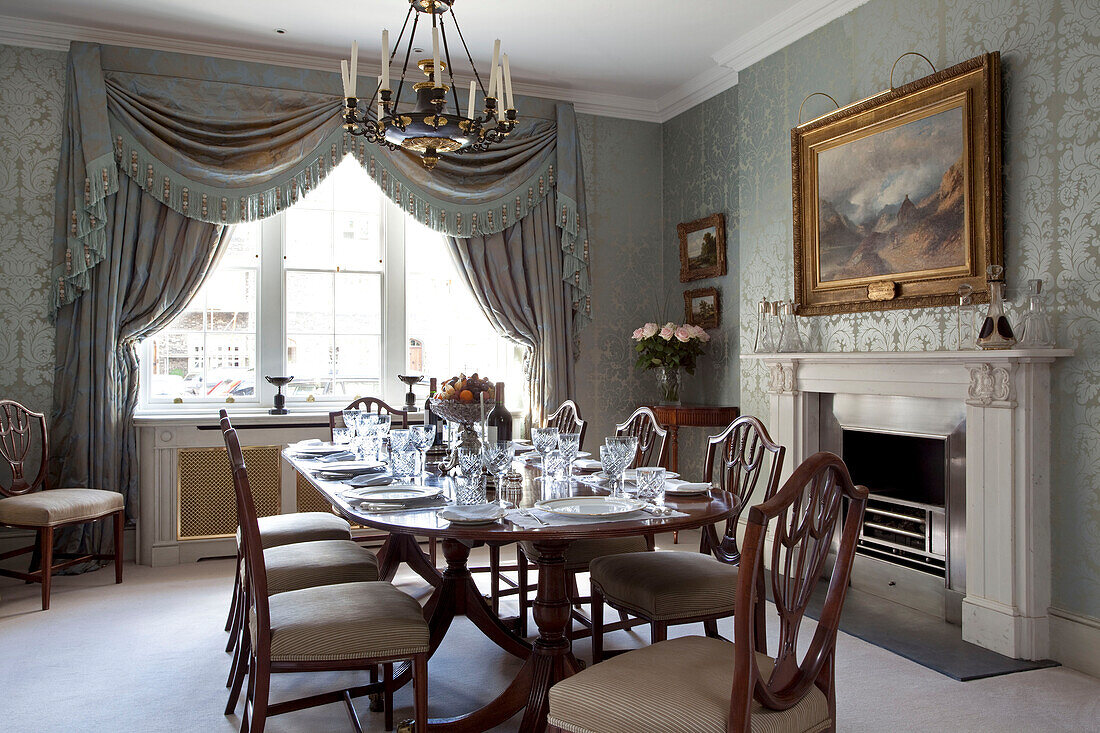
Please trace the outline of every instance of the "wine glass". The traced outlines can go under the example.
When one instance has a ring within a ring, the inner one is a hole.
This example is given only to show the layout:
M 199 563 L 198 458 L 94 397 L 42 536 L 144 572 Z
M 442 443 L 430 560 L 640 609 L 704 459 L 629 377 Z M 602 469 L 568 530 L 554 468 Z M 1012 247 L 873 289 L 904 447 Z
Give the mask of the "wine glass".
M 559 429 L 556 427 L 545 427 L 543 428 L 533 428 L 531 432 L 533 445 L 545 464 L 545 458 L 547 453 L 557 447 L 559 436 Z
M 405 429 L 399 429 L 395 430 L 391 430 L 389 434 L 389 446 L 391 452 L 408 450 L 412 448 L 413 434 L 411 430 Z
M 510 441 L 498 441 L 484 444 L 481 452 L 482 466 L 484 470 L 495 477 L 498 492 L 502 490 L 504 482 L 504 477 L 508 471 L 514 459 L 514 444 Z
M 420 454 L 421 471 L 426 473 L 426 454 L 428 449 L 434 441 L 436 426 L 431 424 L 411 426 L 413 444 Z
M 359 453 L 360 443 L 360 429 L 362 411 L 358 410 L 342 410 L 342 417 L 344 424 L 349 433 L 349 442 L 351 445 L 351 450 L 357 454 Z
M 611 491 L 612 496 L 619 496 L 625 492 L 620 491 L 621 485 L 621 477 L 625 467 L 625 456 L 622 451 L 607 445 L 604 445 L 600 447 L 600 456 L 603 467 L 603 471 L 608 478 L 608 485 Z
M 379 413 L 371 416 L 375 426 L 376 446 L 375 450 L 376 456 L 380 453 L 382 443 L 388 439 L 391 427 L 391 415 L 387 414 Z
M 571 480 L 572 476 L 573 464 L 576 459 L 579 452 L 580 444 L 580 432 L 564 432 L 559 434 L 559 447 L 565 461 L 565 466 L 564 479 Z
M 636 460 L 638 447 L 638 440 L 637 436 L 627 435 L 621 436 L 610 436 L 605 439 L 605 444 L 623 453 L 626 461 L 624 469 L 633 467 Z

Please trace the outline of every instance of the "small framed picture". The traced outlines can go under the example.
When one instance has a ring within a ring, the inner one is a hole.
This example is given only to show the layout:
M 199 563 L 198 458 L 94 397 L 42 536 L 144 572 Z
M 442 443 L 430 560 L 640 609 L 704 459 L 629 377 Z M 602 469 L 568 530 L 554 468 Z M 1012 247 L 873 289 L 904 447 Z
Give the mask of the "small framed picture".
M 725 214 L 717 213 L 702 219 L 687 223 L 682 223 L 677 226 L 680 242 L 680 281 L 685 282 L 705 278 L 723 276 L 727 273 L 725 227 Z
M 720 321 L 720 304 L 718 291 L 715 287 L 688 290 L 684 293 L 685 309 L 685 322 L 707 329 L 718 328 Z

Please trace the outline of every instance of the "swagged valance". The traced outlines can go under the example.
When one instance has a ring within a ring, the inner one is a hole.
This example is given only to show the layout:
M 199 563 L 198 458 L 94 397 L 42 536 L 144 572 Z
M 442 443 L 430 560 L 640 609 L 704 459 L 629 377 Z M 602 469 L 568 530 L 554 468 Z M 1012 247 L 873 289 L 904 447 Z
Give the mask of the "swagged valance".
M 53 282 L 54 310 L 68 303 L 89 287 L 89 271 L 103 260 L 106 250 L 106 198 L 119 190 L 120 172 L 162 203 L 186 217 L 216 224 L 234 224 L 264 218 L 290 206 L 317 185 L 349 153 L 356 157 L 389 198 L 421 222 L 446 235 L 462 238 L 495 234 L 523 219 L 546 197 L 553 195 L 555 222 L 562 234 L 563 280 L 572 293 L 574 336 L 590 319 L 590 289 L 582 171 L 572 104 L 524 97 L 520 101 L 521 123 L 505 143 L 485 152 L 443 157 L 431 173 L 416 158 L 401 151 L 381 150 L 343 132 L 338 74 L 136 49 L 73 42 L 68 69 L 67 169 L 58 173 Z

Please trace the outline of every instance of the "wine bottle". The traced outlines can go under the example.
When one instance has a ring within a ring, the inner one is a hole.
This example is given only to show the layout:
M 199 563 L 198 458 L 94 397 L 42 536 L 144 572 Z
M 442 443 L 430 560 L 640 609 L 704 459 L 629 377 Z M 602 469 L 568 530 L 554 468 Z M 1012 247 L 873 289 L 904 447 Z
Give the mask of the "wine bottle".
M 510 441 L 512 437 L 512 417 L 506 407 L 504 399 L 504 383 L 498 381 L 495 388 L 495 396 L 496 404 L 487 417 L 488 435 L 489 442 L 502 441 Z
M 434 447 L 443 445 L 443 432 L 441 422 L 436 414 L 431 410 L 431 399 L 436 395 L 438 382 L 436 378 L 430 378 L 429 393 L 424 405 L 424 420 L 426 425 L 435 425 L 435 431 L 432 446 Z

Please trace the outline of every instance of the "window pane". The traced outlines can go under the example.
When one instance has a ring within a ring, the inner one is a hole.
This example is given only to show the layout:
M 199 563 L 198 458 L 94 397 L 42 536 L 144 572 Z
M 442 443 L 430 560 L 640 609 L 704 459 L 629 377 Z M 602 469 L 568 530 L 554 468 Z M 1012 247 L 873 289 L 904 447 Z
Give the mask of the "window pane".
M 236 398 L 253 396 L 255 392 L 255 336 L 243 334 L 208 334 L 206 341 L 206 385 L 207 396 L 223 398 L 229 396 Z
M 340 334 L 382 334 L 382 280 L 381 275 L 337 273 L 335 277 L 335 333 Z
M 336 350 L 336 375 L 339 380 L 347 380 L 360 381 L 367 379 L 376 380 L 380 378 L 381 370 L 381 341 L 379 336 L 337 336 L 335 340 Z
M 221 270 L 211 275 L 206 286 L 206 303 L 209 331 L 221 331 L 256 332 L 256 297 L 257 273 L 253 270 Z
M 288 271 L 286 275 L 286 329 L 288 333 L 331 333 L 333 321 L 333 273 L 313 273 Z
M 339 211 L 373 213 L 381 210 L 382 192 L 369 180 L 369 176 L 356 159 L 349 157 L 334 170 L 326 180 L 332 187 L 332 199 L 329 205 L 334 209 Z
M 261 231 L 260 222 L 235 225 L 225 253 L 219 264 L 219 268 L 256 267 L 260 253 Z
M 332 393 L 333 355 L 333 341 L 330 335 L 287 334 L 287 356 L 288 374 L 295 376 L 295 381 L 288 385 L 289 394 L 305 396 L 310 394 L 327 395 Z
M 333 269 L 332 243 L 332 230 L 333 216 L 331 211 L 300 209 L 295 207 L 286 212 L 285 227 L 285 266 L 289 268 L 316 269 Z
M 369 214 L 346 212 L 336 212 L 334 216 L 334 265 L 343 270 L 380 270 L 382 266 L 382 248 L 380 224 L 381 217 L 376 213 Z

